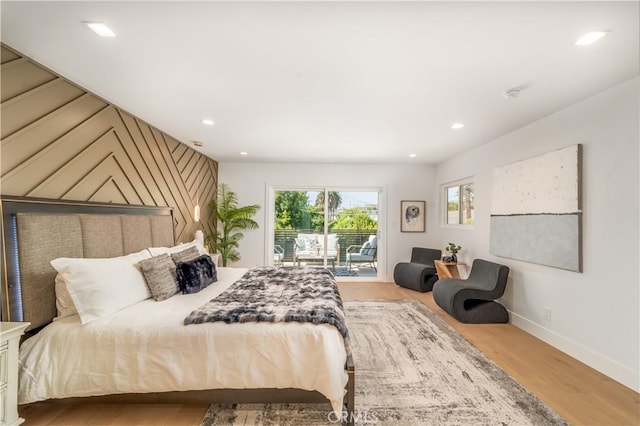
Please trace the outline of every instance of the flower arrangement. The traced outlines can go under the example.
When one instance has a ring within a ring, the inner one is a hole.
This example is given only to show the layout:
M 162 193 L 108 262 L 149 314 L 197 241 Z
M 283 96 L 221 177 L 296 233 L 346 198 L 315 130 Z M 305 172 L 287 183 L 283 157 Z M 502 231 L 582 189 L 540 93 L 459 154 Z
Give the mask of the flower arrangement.
M 457 253 L 463 248 L 459 245 L 454 244 L 456 243 L 449 242 L 448 246 L 446 248 L 445 246 L 445 251 L 451 255 L 446 256 L 442 259 L 445 261 L 453 262 L 457 262 Z

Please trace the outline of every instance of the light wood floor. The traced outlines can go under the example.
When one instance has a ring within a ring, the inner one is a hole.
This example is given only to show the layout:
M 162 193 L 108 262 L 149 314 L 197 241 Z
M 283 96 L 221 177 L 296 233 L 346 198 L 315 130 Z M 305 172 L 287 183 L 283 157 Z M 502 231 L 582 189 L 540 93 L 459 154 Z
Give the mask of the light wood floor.
M 518 381 L 571 423 L 577 425 L 640 425 L 640 397 L 637 393 L 614 381 L 519 329 L 509 324 L 489 325 L 468 325 L 459 323 L 450 317 L 435 304 L 431 293 L 420 293 L 401 288 L 391 283 L 340 283 L 340 289 L 345 300 L 360 299 L 415 299 L 420 301 L 442 318 Z M 25 425 L 63 425 L 67 426 L 106 425 L 198 425 L 208 407 L 204 405 L 164 404 L 108 404 L 46 401 L 19 407 L 20 415 L 26 419 Z

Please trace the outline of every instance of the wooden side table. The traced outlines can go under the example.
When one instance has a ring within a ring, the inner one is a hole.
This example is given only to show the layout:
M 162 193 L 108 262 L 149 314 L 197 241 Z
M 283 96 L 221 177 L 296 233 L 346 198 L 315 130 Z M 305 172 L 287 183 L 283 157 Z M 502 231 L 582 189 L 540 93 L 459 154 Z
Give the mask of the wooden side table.
M 19 418 L 17 410 L 18 382 L 18 355 L 20 338 L 30 323 L 26 322 L 0 322 L 0 425 L 14 426 L 23 423 L 25 419 Z
M 435 260 L 434 262 L 437 273 L 439 279 L 448 278 L 455 278 L 459 279 L 460 277 L 458 267 L 458 265 L 464 265 L 463 263 L 451 262 L 444 262 L 440 260 Z

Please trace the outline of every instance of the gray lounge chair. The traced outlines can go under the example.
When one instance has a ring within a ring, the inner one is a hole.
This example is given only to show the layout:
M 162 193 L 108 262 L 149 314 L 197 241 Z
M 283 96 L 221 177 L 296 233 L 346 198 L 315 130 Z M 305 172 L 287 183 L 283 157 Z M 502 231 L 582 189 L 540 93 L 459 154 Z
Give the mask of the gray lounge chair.
M 436 303 L 448 313 L 459 321 L 465 323 L 507 323 L 510 317 L 504 306 L 494 301 L 503 295 L 506 287 L 509 271 L 507 266 L 480 259 L 474 259 L 468 279 L 443 279 L 436 282 L 433 288 L 433 296 Z
M 403 287 L 423 292 L 427 292 L 432 290 L 434 284 L 438 279 L 435 266 L 433 261 L 441 258 L 441 250 L 425 248 L 415 247 L 412 250 L 411 261 L 398 263 L 394 269 L 394 279 L 395 283 Z
M 353 245 L 348 247 L 346 253 L 346 261 L 347 269 L 351 270 L 354 263 L 363 263 L 367 264 L 375 270 L 377 271 L 376 267 L 377 251 L 377 236 L 371 235 L 368 240 L 362 246 L 358 245 Z

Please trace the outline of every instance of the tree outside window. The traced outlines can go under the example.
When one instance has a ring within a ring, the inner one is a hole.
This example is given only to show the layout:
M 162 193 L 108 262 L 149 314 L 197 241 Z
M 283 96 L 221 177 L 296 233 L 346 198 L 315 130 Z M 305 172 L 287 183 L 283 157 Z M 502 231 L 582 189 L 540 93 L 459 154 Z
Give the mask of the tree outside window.
M 445 223 L 451 225 L 473 225 L 474 221 L 474 194 L 472 181 L 460 184 L 453 185 L 444 187 L 446 204 Z

